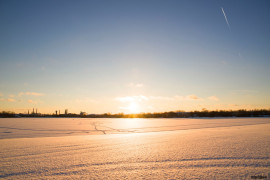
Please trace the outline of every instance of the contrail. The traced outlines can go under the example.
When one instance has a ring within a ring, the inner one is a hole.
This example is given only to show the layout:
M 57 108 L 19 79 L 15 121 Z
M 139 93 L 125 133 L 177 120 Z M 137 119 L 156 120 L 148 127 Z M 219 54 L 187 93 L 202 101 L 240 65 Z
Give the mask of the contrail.
M 221 6 L 221 9 L 223 13 L 225 19 L 229 29 L 231 31 L 230 25 L 228 21 L 227 17 L 223 8 Z

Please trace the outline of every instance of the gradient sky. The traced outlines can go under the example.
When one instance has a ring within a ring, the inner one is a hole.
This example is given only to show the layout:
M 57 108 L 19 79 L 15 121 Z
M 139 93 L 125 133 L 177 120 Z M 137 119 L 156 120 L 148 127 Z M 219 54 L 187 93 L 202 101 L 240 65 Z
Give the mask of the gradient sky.
M 78 113 L 83 110 L 88 113 L 151 112 L 183 110 L 188 111 L 192 110 L 213 109 L 270 108 L 270 0 L 252 0 L 232 1 L 207 0 L 203 1 L 191 0 L 172 1 L 140 0 L 128 1 L 110 0 L 106 1 L 98 0 L 80 1 L 55 0 L 51 1 L 9 0 L 0 0 L 0 111 L 7 110 L 25 113 L 28 109 L 37 108 L 40 113 L 52 113 L 56 110 Z

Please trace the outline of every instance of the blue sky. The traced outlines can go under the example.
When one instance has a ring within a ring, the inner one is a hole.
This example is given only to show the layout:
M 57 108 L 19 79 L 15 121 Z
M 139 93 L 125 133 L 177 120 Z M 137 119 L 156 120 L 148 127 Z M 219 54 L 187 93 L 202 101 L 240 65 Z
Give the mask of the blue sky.
M 149 1 L 52 1 L 6 1 L 0 0 L 0 110 L 11 110 L 17 112 L 25 112 L 29 109 L 35 107 L 44 113 L 51 113 L 55 110 L 68 108 L 72 112 L 85 111 L 89 113 L 118 112 L 147 112 L 177 110 L 225 109 L 256 108 L 270 108 L 270 94 L 269 72 L 270 62 L 270 2 L 266 0 L 256 1 L 220 1 L 216 0 L 202 1 Z M 226 19 L 222 11 L 222 7 L 225 13 Z

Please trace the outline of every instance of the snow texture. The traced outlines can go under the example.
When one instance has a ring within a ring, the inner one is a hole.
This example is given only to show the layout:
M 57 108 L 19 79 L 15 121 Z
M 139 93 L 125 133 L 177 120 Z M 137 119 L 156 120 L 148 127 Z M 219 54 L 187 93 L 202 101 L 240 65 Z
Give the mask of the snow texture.
M 250 179 L 255 176 L 261 176 L 269 178 L 270 172 L 270 118 L 238 118 L 216 119 L 38 119 L 19 119 L 0 119 L 0 178 L 13 179 L 127 179 Z

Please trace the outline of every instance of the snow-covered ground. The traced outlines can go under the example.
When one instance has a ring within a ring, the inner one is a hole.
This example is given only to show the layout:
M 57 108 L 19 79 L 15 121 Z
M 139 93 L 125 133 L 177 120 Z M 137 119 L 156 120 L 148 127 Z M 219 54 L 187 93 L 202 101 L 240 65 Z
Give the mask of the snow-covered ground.
M 78 119 L 64 119 L 19 118 L 17 119 L 0 119 L 0 178 L 15 179 L 46 179 L 67 178 L 98 179 L 188 179 L 196 178 L 205 179 L 240 179 L 249 179 L 253 176 L 270 178 L 270 118 L 241 118 L 197 119 Z

